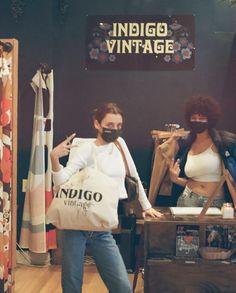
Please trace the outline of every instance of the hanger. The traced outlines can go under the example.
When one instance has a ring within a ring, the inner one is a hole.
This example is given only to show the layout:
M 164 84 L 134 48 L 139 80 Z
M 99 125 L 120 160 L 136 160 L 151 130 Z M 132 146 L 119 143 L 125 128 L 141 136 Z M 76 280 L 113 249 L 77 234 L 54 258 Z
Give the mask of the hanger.
M 9 42 L 4 42 L 0 41 L 0 46 L 2 46 L 4 52 L 10 53 L 12 51 L 13 47 L 13 45 Z
M 41 73 L 46 74 L 47 74 L 51 73 L 51 69 L 47 63 L 40 63 L 40 69 Z
M 189 134 L 189 131 L 187 131 L 183 128 L 181 128 L 174 131 L 167 131 L 157 130 L 153 130 L 151 131 L 151 135 L 153 139 L 158 140 L 167 139 L 171 137 L 183 137 Z

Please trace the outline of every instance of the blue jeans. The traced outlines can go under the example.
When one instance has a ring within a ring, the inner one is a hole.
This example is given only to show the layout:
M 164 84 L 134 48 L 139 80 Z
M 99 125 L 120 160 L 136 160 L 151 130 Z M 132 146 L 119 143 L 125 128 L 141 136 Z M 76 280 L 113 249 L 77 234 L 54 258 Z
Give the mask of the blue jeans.
M 72 230 L 61 230 L 62 260 L 62 283 L 63 293 L 82 293 L 83 273 L 83 266 L 86 244 L 89 246 L 95 261 L 98 270 L 104 282 L 110 293 L 131 293 L 132 291 L 131 286 L 122 257 L 114 239 L 110 232 L 96 232 Z
M 183 192 L 178 199 L 177 204 L 178 207 L 203 207 L 208 200 L 208 197 L 194 192 L 187 186 L 186 186 Z M 225 200 L 223 196 L 215 196 L 215 197 L 211 205 L 213 207 L 221 208 Z

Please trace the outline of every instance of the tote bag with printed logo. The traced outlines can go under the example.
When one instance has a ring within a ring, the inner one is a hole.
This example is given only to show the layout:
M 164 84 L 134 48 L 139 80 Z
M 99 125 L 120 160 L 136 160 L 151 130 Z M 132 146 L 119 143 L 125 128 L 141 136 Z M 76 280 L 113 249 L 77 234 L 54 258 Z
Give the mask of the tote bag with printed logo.
M 61 185 L 59 189 L 55 192 L 53 200 L 47 212 L 46 219 L 47 217 L 47 224 L 51 223 L 59 229 L 83 230 L 94 231 L 108 231 L 117 227 L 118 225 L 118 216 L 117 211 L 119 196 L 119 191 L 118 184 L 114 178 L 110 177 L 103 173 L 95 166 L 95 168 L 91 167 L 87 167 L 73 175 L 67 182 Z

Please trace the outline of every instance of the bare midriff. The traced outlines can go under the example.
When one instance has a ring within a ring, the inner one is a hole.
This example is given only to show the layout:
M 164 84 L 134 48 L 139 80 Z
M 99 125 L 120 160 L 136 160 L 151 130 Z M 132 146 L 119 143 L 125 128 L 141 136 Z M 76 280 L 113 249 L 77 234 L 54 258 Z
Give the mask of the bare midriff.
M 219 184 L 219 182 L 204 182 L 196 181 L 189 179 L 187 183 L 187 186 L 194 192 L 200 195 L 201 195 L 209 197 L 215 190 Z M 217 192 L 216 196 L 223 196 L 224 194 L 224 190 L 222 186 Z

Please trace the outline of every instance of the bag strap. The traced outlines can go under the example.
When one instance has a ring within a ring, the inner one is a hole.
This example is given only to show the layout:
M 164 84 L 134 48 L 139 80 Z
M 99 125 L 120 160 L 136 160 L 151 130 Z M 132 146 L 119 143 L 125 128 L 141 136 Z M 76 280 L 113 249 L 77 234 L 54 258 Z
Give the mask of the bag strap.
M 93 143 L 92 144 L 92 156 L 94 163 L 94 168 L 98 170 L 97 155 L 95 147 Z
M 130 176 L 130 172 L 127 160 L 123 149 L 119 141 L 117 139 L 114 143 L 120 152 L 122 156 L 126 171 L 126 173 L 129 177 Z
M 211 195 L 209 196 L 208 200 L 205 204 L 201 212 L 198 217 L 199 220 L 203 219 L 208 209 L 211 205 L 218 191 L 223 185 L 226 179 L 226 172 L 227 172 L 223 162 L 222 160 L 222 175 L 218 185 L 216 187 L 213 191 Z

